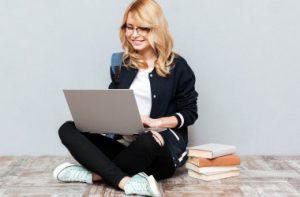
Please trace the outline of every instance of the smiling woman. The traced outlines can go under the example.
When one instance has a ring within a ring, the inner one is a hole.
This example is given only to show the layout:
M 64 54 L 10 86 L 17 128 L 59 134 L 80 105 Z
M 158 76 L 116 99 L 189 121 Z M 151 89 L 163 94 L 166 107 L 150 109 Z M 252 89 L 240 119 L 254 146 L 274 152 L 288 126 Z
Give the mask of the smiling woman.
M 54 171 L 54 176 L 57 180 L 65 182 L 80 182 L 91 183 L 102 180 L 115 187 L 124 190 L 126 194 L 133 194 L 155 196 L 161 196 L 156 180 L 161 180 L 171 177 L 177 168 L 183 165 L 187 161 L 188 126 L 193 124 L 197 118 L 197 100 L 198 94 L 195 89 L 195 77 L 192 70 L 184 59 L 173 52 L 173 42 L 164 14 L 155 0 L 136 0 L 131 3 L 125 12 L 120 29 L 120 38 L 123 49 L 121 65 L 118 74 L 114 73 L 111 66 L 111 80 L 110 89 L 129 89 L 133 90 L 143 124 L 147 127 L 157 129 L 135 136 L 123 136 L 120 142 L 102 135 L 79 131 L 72 121 L 67 122 L 60 127 L 59 134 L 62 142 L 68 149 L 72 155 L 81 165 L 66 163 L 59 165 Z M 117 81 L 115 76 L 119 76 Z
M 137 27 L 134 25 L 138 23 L 132 15 L 132 13 L 129 13 L 127 19 L 125 26 L 125 32 L 126 40 L 130 43 L 129 47 L 130 46 L 136 51 L 140 51 L 138 52 L 142 53 L 150 49 L 152 50 L 152 48 L 148 39 L 148 36 L 150 29 L 149 27 Z
M 136 27 L 132 24 L 135 24 L 136 22 L 132 16 L 132 15 L 133 14 L 129 13 L 127 21 L 125 25 L 126 33 L 126 38 L 129 43 L 130 43 L 134 50 L 142 52 L 147 50 L 147 48 L 151 47 L 148 38 L 148 34 L 150 30 L 150 28 L 146 27 Z
M 124 58 L 129 60 L 128 65 L 125 61 L 125 66 L 136 68 L 147 68 L 147 64 L 143 61 L 139 61 L 143 58 L 144 53 L 148 51 L 147 49 L 151 49 L 153 54 L 155 54 L 156 58 L 156 67 L 157 71 L 160 76 L 165 76 L 168 74 L 175 55 L 173 51 L 173 40 L 168 28 L 168 24 L 166 20 L 162 10 L 158 4 L 154 1 L 147 1 L 147 3 L 144 1 L 134 1 L 127 9 L 125 12 L 120 30 L 120 38 L 124 52 Z M 135 52 L 139 51 L 139 53 Z

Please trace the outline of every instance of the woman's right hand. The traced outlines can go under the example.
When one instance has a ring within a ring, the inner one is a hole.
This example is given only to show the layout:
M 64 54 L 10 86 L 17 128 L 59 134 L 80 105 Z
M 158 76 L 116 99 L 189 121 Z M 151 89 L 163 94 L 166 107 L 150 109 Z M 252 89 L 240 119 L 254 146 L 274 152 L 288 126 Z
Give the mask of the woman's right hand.
M 155 119 L 148 117 L 150 116 L 141 115 L 142 122 L 145 127 L 156 128 L 160 128 L 162 127 L 162 123 L 161 119 L 157 118 L 159 119 Z

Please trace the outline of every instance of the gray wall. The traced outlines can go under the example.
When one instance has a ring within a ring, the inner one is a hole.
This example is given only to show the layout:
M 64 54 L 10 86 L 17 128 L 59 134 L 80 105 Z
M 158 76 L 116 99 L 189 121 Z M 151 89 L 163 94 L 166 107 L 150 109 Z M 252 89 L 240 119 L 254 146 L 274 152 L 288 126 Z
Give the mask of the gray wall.
M 296 0 L 228 0 L 224 1 L 194 0 L 174 0 L 164 1 L 160 1 L 168 20 L 175 42 L 175 50 L 186 58 L 196 75 L 197 79 L 196 87 L 199 93 L 199 119 L 190 131 L 190 145 L 212 142 L 237 145 L 238 154 L 300 154 L 300 103 L 300 54 L 300 22 L 300 2 Z M 67 154 L 66 149 L 61 145 L 57 135 L 57 128 L 66 120 L 71 119 L 62 91 L 62 88 L 105 89 L 109 82 L 110 53 L 121 50 L 118 35 L 118 30 L 124 10 L 130 1 L 92 0 L 87 1 L 75 0 L 0 0 L 0 89 L 1 93 L 0 100 L 0 154 L 48 154 L 52 155 Z

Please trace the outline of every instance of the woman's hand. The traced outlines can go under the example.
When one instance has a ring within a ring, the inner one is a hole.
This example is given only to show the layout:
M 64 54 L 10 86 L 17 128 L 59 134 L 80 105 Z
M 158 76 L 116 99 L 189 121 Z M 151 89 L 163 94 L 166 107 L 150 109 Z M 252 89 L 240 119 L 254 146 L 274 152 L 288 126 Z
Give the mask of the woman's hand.
M 141 115 L 142 123 L 143 123 L 145 127 L 158 128 L 175 128 L 177 126 L 178 122 L 176 117 L 175 116 L 163 117 L 155 119 L 148 117 L 150 116 Z
M 145 127 L 155 128 L 159 128 L 162 127 L 162 120 L 160 119 L 153 119 L 148 116 L 142 115 L 141 116 L 142 122 Z M 162 136 L 156 131 L 151 130 L 150 132 L 151 132 L 153 137 L 158 144 L 162 147 L 164 146 L 164 140 Z
M 155 131 L 149 131 L 151 132 L 153 137 L 158 144 L 162 147 L 164 146 L 164 142 L 165 143 L 163 138 L 161 134 Z
M 162 126 L 162 120 L 160 119 L 155 119 L 148 117 L 150 116 L 141 115 L 142 122 L 145 127 L 156 128 L 161 128 Z

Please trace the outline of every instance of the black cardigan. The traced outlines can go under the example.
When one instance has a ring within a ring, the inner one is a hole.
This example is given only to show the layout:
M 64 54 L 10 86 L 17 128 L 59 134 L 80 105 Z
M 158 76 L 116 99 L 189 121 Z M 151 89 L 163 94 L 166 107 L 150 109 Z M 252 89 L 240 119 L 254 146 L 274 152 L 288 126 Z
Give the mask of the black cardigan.
M 152 106 L 150 116 L 152 118 L 158 118 L 163 117 L 170 116 L 174 115 L 178 120 L 178 124 L 176 128 L 172 129 L 174 131 L 182 137 L 185 143 L 185 146 L 187 146 L 188 140 L 188 126 L 193 124 L 198 117 L 197 110 L 197 100 L 198 94 L 195 89 L 195 77 L 194 73 L 185 60 L 185 59 L 177 55 L 176 56 L 173 62 L 173 66 L 170 73 L 167 77 L 162 77 L 157 74 L 155 69 L 149 73 L 149 77 L 151 86 L 152 100 Z M 122 66 L 120 71 L 119 82 L 116 82 L 114 78 L 114 73 L 111 68 L 111 77 L 112 81 L 109 86 L 109 89 L 128 89 L 133 81 L 139 69 L 130 68 L 126 68 L 125 66 Z

